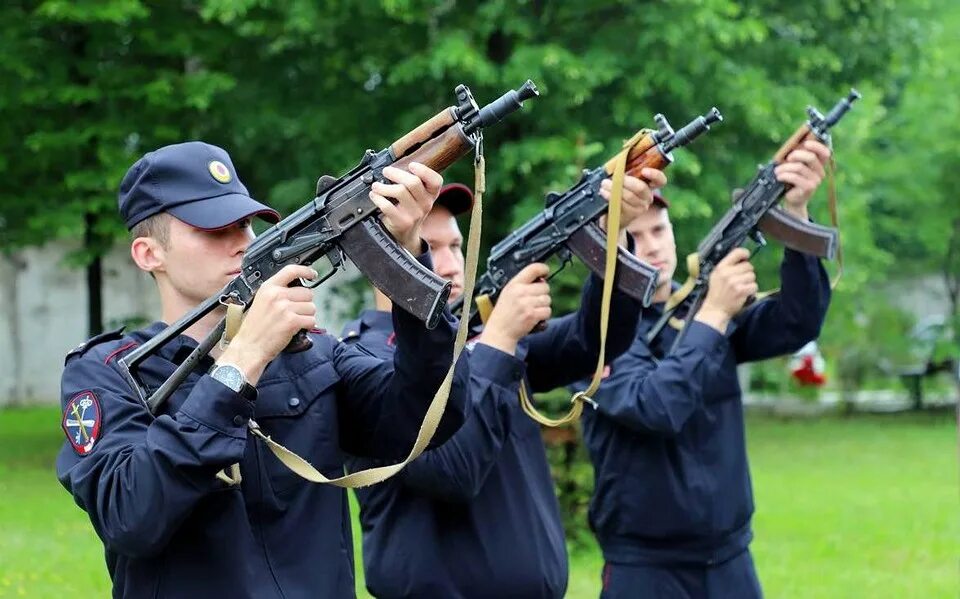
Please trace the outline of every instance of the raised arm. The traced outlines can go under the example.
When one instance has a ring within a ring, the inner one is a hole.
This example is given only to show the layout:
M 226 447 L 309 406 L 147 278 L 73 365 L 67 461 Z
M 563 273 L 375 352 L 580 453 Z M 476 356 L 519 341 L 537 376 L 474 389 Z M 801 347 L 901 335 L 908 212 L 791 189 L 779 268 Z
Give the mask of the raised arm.
M 702 406 L 709 392 L 710 384 L 725 369 L 725 363 L 733 359 L 729 342 L 717 330 L 701 322 L 694 321 L 688 333 L 677 348 L 660 362 L 654 357 L 640 335 L 628 352 L 611 366 L 611 375 L 604 381 L 595 397 L 597 410 L 624 426 L 642 432 L 651 432 L 669 436 L 678 434 L 695 411 Z
M 778 293 L 750 307 L 734 319 L 735 328 L 729 336 L 739 362 L 756 361 L 794 352 L 810 341 L 818 337 L 826 315 L 831 295 L 829 279 L 819 259 L 785 248 L 781 271 L 781 287 Z
M 739 362 L 765 359 L 795 351 L 818 336 L 826 314 L 831 295 L 828 277 L 818 258 L 797 252 L 789 248 L 784 250 L 784 257 L 781 267 L 781 288 L 778 294 L 749 308 L 735 319 L 736 329 L 730 334 Z M 803 221 L 809 220 L 808 204 L 825 176 L 824 166 L 829 160 L 831 152 L 824 144 L 809 139 L 791 152 L 775 171 L 778 180 L 790 186 L 784 197 L 783 209 L 792 216 Z
M 550 320 L 545 330 L 530 335 L 526 338 L 529 349 L 526 358 L 528 379 L 534 391 L 544 391 L 568 384 L 587 376 L 595 369 L 600 349 L 599 327 L 603 280 L 591 274 L 587 278 L 581 296 L 580 309 L 570 314 Z M 610 363 L 627 349 L 633 339 L 642 307 L 639 303 L 620 291 L 614 290 L 611 298 L 607 342 L 606 362 Z
M 388 459 L 402 457 L 412 446 L 429 404 L 447 372 L 452 358 L 456 322 L 447 309 L 433 330 L 427 329 L 422 322 L 398 307 L 392 307 L 396 346 L 391 358 L 378 357 L 361 344 L 339 344 L 334 351 L 335 366 L 342 379 L 338 394 L 342 447 L 355 456 Z M 461 359 L 456 368 L 447 408 L 434 439 L 434 445 L 449 437 L 463 423 L 463 412 L 468 393 L 469 363 Z M 428 252 L 417 257 L 428 269 L 432 266 Z
M 523 362 L 514 357 L 484 344 L 478 344 L 470 356 L 470 403 L 464 425 L 446 442 L 424 453 L 401 473 L 400 478 L 404 485 L 424 495 L 447 501 L 468 501 L 476 497 L 499 458 L 501 448 L 510 432 L 511 405 L 516 405 L 519 384 L 523 376 Z

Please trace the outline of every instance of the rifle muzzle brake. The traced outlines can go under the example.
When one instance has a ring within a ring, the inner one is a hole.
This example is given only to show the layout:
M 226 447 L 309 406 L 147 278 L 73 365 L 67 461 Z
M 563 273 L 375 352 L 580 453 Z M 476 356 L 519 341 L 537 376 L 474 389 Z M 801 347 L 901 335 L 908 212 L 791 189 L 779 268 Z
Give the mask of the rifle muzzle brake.
M 481 108 L 477 117 L 464 127 L 465 133 L 472 134 L 477 130 L 487 127 L 500 121 L 508 115 L 522 107 L 523 101 L 539 96 L 539 93 L 535 85 L 531 80 L 527 80 L 522 86 L 515 90 L 510 90 L 494 101 Z
M 714 106 L 706 115 L 699 116 L 683 127 L 675 132 L 673 136 L 664 143 L 664 151 L 669 152 L 676 148 L 687 145 L 697 137 L 711 128 L 710 125 L 723 120 L 722 113 Z

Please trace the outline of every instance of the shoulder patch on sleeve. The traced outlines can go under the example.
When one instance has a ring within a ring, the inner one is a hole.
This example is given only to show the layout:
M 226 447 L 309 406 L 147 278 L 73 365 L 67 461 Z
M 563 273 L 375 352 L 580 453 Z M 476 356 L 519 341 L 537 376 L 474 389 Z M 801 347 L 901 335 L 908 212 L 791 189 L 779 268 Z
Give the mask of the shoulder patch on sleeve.
M 96 394 L 91 391 L 82 391 L 70 399 L 65 406 L 61 422 L 62 428 L 75 452 L 82 457 L 91 453 L 100 436 L 102 420 L 102 410 Z
M 110 331 L 107 331 L 93 337 L 87 341 L 80 344 L 68 353 L 65 361 L 70 359 L 71 357 L 80 356 L 93 347 L 105 342 L 117 340 L 122 338 L 125 327 L 123 326 Z

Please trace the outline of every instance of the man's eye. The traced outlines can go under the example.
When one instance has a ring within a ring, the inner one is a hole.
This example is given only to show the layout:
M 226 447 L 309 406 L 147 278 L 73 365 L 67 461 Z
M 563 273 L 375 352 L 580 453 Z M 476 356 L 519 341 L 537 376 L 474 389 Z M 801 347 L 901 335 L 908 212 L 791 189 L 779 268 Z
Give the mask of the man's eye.
M 242 229 L 246 229 L 252 226 L 252 219 L 248 218 L 238 222 L 238 228 Z

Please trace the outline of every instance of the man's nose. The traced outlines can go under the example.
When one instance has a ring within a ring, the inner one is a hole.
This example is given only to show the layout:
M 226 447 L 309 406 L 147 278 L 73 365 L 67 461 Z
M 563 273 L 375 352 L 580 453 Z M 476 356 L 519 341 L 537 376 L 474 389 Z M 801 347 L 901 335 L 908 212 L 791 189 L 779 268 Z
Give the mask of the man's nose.
M 230 244 L 233 254 L 244 253 L 252 241 L 255 237 L 252 227 L 237 227 L 232 230 L 233 234 L 229 236 Z
M 457 264 L 452 251 L 448 248 L 442 248 L 431 251 L 435 272 L 442 277 L 449 278 L 457 274 L 458 270 Z
M 648 237 L 634 235 L 633 238 L 635 246 L 635 252 L 638 257 L 643 258 L 649 257 L 657 252 L 656 246 Z

